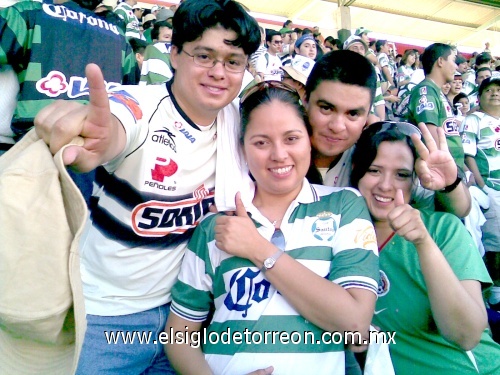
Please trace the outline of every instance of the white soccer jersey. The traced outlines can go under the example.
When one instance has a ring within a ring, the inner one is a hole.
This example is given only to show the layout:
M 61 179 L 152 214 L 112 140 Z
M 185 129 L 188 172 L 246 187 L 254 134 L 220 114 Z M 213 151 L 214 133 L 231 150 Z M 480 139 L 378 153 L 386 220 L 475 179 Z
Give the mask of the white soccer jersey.
M 128 86 L 110 96 L 111 109 L 125 127 L 128 139 L 126 150 L 106 167 L 110 173 L 99 167 L 97 174 L 90 220 L 81 242 L 81 267 L 87 313 L 99 315 L 123 315 L 147 310 L 162 305 L 170 300 L 170 290 L 177 277 L 187 240 L 200 219 L 214 200 L 216 153 L 216 124 L 205 127 L 197 127 L 178 106 L 168 85 L 145 86 Z M 228 121 L 223 126 L 237 126 L 237 110 L 232 106 L 228 106 L 218 114 L 217 122 Z

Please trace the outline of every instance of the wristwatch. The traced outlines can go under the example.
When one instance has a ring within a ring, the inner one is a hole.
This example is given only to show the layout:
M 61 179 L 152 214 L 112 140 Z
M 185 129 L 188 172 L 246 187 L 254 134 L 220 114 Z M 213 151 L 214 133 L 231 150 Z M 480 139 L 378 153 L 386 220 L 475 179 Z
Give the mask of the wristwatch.
M 284 252 L 285 251 L 279 250 L 277 252 L 270 257 L 266 258 L 263 263 L 262 272 L 264 272 L 273 267 L 278 259 Z
M 440 192 L 445 193 L 449 193 L 456 189 L 459 184 L 461 183 L 462 179 L 459 175 L 457 175 L 457 179 L 450 185 L 445 187 L 444 189 L 440 190 Z

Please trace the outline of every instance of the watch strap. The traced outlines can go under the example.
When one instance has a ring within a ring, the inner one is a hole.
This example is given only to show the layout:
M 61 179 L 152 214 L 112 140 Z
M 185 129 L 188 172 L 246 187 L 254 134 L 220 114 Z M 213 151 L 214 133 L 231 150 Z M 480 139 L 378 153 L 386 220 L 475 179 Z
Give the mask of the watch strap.
M 283 255 L 284 251 L 282 250 L 278 250 L 277 252 L 270 257 L 265 259 L 263 263 L 262 272 L 264 272 L 273 267 L 281 255 Z
M 447 193 L 449 193 L 456 189 L 459 184 L 461 183 L 462 179 L 459 175 L 457 175 L 457 179 L 450 185 L 445 187 L 444 189 L 440 190 L 440 192 Z

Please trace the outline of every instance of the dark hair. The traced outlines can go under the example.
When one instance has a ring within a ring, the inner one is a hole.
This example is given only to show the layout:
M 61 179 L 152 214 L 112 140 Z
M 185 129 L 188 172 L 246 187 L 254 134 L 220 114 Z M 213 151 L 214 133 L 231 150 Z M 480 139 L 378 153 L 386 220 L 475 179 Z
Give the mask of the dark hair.
M 309 136 L 312 135 L 312 129 L 309 123 L 307 114 L 305 109 L 301 103 L 300 98 L 298 93 L 275 87 L 265 87 L 252 94 L 241 103 L 240 108 L 241 130 L 240 141 L 243 145 L 244 138 L 250 118 L 252 112 L 260 106 L 276 100 L 289 105 L 295 109 L 297 115 L 302 118 L 306 127 Z
M 376 51 L 379 52 L 380 52 L 381 48 L 385 45 L 387 44 L 387 40 L 377 40 L 375 45 L 376 47 Z
M 129 41 L 134 53 L 139 53 L 142 55 L 148 44 L 146 41 L 136 38 L 130 38 Z
M 318 40 L 315 40 L 317 54 L 316 55 L 315 61 L 317 61 L 322 58 L 322 57 L 324 54 L 323 49 L 322 49 L 320 44 Z
M 257 21 L 251 16 L 248 13 L 241 4 L 233 0 L 187 0 L 182 2 L 174 14 L 172 22 L 173 26 L 172 45 L 174 45 L 181 51 L 185 43 L 193 41 L 201 37 L 206 30 L 220 26 L 228 30 L 234 31 L 237 35 L 236 39 L 230 42 L 231 45 L 242 48 L 244 52 L 248 56 L 255 52 L 260 45 L 260 33 Z
M 313 32 L 308 28 L 306 28 L 302 30 L 302 35 L 313 34 Z
M 455 106 L 459 101 L 460 100 L 465 98 L 468 99 L 468 97 L 465 93 L 461 92 L 460 93 L 456 95 L 453 99 L 453 104 L 454 108 Z
M 483 64 L 490 63 L 492 58 L 490 53 L 484 52 L 477 55 L 475 61 L 476 66 L 482 65 Z
M 410 148 L 415 162 L 417 158 L 416 149 L 410 137 L 400 132 L 396 126 L 390 126 L 386 131 L 379 131 L 387 122 L 381 121 L 371 125 L 362 132 L 352 156 L 352 163 L 353 167 L 350 178 L 352 187 L 358 188 L 359 181 L 364 176 L 375 159 L 381 143 L 386 141 L 391 142 L 396 142 L 401 141 L 406 143 Z
M 172 25 L 170 22 L 166 21 L 158 21 L 157 23 L 156 21 L 151 32 L 151 38 L 152 40 L 156 40 L 159 38 L 160 30 L 161 27 L 166 27 L 170 29 L 172 29 Z
M 270 29 L 266 31 L 266 42 L 267 42 L 271 43 L 274 36 L 281 36 L 281 35 L 278 31 Z
M 417 56 L 414 49 L 406 49 L 401 59 L 401 61 L 402 65 L 406 65 L 407 61 L 408 58 L 412 55 L 414 55 L 416 58 Z
M 495 85 L 500 86 L 500 78 L 490 77 L 484 79 L 478 89 L 478 93 L 479 97 L 480 97 L 485 89 L 486 89 L 490 86 Z
M 283 24 L 283 28 L 287 28 L 288 26 L 289 25 L 293 23 L 293 21 L 291 20 L 286 20 Z
M 313 91 L 324 81 L 328 81 L 339 82 L 344 84 L 355 85 L 366 88 L 370 91 L 370 96 L 372 103 L 375 96 L 377 81 L 377 77 L 373 65 L 363 56 L 355 52 L 347 50 L 327 52 L 317 61 L 308 78 L 306 85 L 306 98 L 308 99 Z
M 435 63 L 438 59 L 442 57 L 442 58 L 447 59 L 451 54 L 453 50 L 451 46 L 447 44 L 439 43 L 434 43 L 427 47 L 424 52 L 421 56 L 421 61 L 425 76 L 431 73 Z
M 327 36 L 324 41 L 324 43 L 328 42 L 333 45 L 335 45 L 335 38 L 332 36 Z

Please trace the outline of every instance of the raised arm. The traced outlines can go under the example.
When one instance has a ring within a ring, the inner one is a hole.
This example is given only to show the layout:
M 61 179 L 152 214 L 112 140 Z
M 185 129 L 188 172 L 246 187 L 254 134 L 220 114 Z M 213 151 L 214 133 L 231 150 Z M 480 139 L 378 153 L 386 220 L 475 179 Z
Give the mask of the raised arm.
M 487 316 L 482 298 L 480 282 L 475 280 L 459 280 L 452 269 L 442 252 L 432 238 L 422 220 L 419 211 L 404 203 L 402 191 L 398 190 L 395 202 L 396 207 L 388 214 L 389 222 L 396 233 L 414 244 L 418 253 L 420 265 L 427 289 L 433 317 L 440 332 L 447 340 L 455 343 L 465 350 L 470 350 L 478 344 L 482 333 L 487 325 Z
M 89 105 L 84 105 L 71 101 L 57 101 L 41 110 L 35 118 L 36 133 L 48 144 L 53 155 L 78 135 L 84 139 L 84 146 L 71 146 L 66 149 L 63 156 L 64 163 L 73 167 L 80 172 L 87 172 L 113 159 L 126 147 L 126 133 L 120 121 L 111 114 L 108 96 L 100 68 L 93 63 L 86 66 L 86 72 L 89 88 Z
M 445 135 L 442 128 L 434 127 L 433 125 L 431 129 L 423 123 L 419 123 L 419 127 L 422 133 L 425 143 L 415 135 L 411 137 L 416 147 L 419 157 L 415 165 L 416 171 L 423 187 L 430 190 L 434 190 L 436 194 L 436 198 L 446 212 L 452 213 L 458 217 L 463 217 L 469 214 L 471 206 L 471 199 L 469 191 L 464 181 L 460 182 L 451 192 L 449 187 L 453 187 L 458 177 L 458 168 L 448 149 Z M 437 142 L 432 134 L 435 130 Z M 447 191 L 443 191 L 448 187 Z

